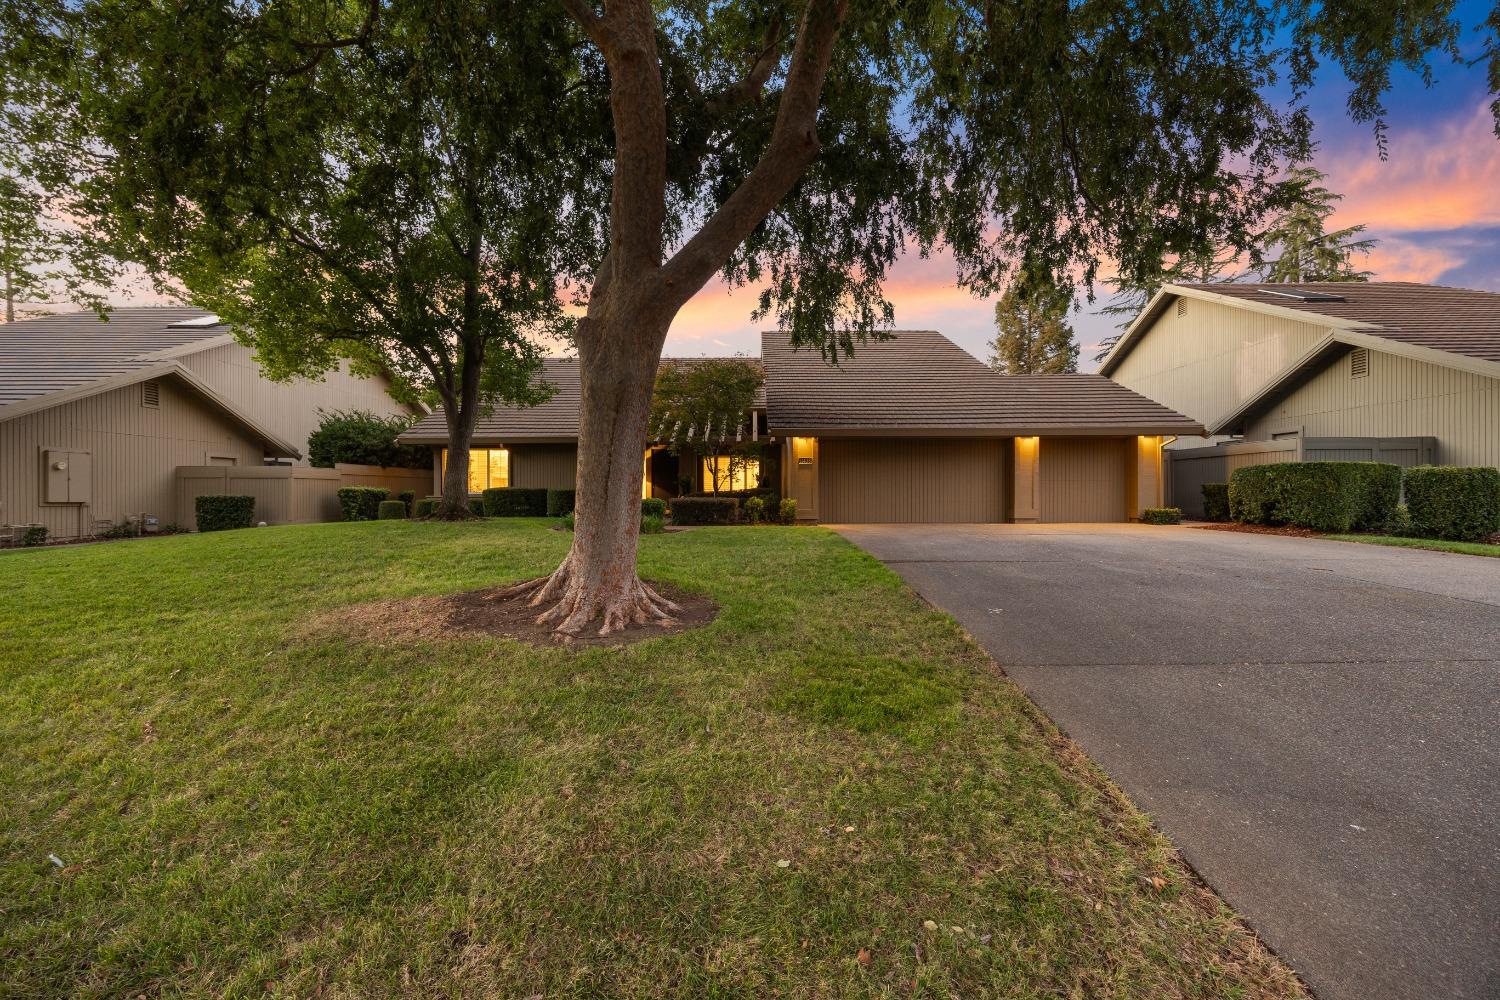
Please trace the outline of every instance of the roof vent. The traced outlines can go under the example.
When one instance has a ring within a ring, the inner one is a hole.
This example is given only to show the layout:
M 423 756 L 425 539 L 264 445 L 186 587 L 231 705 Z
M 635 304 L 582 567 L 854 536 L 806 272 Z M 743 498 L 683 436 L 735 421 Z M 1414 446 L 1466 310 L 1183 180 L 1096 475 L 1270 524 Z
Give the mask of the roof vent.
M 1310 303 L 1317 302 L 1346 302 L 1345 297 L 1339 294 L 1317 291 L 1294 289 L 1284 290 L 1260 289 L 1266 294 Z
M 1369 375 L 1369 351 L 1365 348 L 1357 348 L 1350 353 L 1350 378 L 1362 378 Z
M 160 408 L 160 390 L 158 381 L 150 380 L 142 383 L 142 394 L 141 401 L 144 408 Z
M 1183 316 L 1187 314 L 1187 301 L 1185 298 L 1179 297 L 1176 302 L 1176 315 Z
M 169 324 L 169 328 L 187 328 L 210 327 L 222 325 L 220 317 L 214 314 L 207 315 L 178 321 Z

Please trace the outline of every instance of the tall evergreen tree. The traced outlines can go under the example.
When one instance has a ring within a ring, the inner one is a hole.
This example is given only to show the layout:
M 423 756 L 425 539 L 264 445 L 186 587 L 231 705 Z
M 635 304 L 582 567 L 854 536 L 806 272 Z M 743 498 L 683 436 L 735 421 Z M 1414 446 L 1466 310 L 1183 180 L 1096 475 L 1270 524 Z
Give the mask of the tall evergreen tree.
M 995 316 L 997 335 L 990 345 L 990 365 L 1004 374 L 1052 374 L 1076 372 L 1079 351 L 1067 318 L 1073 303 L 1073 290 L 1050 279 L 1023 275 L 1013 282 L 996 305 Z
M 1291 171 L 1291 182 L 1296 193 L 1291 205 L 1274 217 L 1262 237 L 1267 259 L 1259 272 L 1265 282 L 1283 283 L 1367 281 L 1372 272 L 1358 269 L 1354 257 L 1367 255 L 1378 241 L 1370 238 L 1357 238 L 1367 227 L 1362 224 L 1329 231 L 1326 225 L 1343 196 L 1323 186 L 1326 176 L 1311 166 L 1298 166 Z

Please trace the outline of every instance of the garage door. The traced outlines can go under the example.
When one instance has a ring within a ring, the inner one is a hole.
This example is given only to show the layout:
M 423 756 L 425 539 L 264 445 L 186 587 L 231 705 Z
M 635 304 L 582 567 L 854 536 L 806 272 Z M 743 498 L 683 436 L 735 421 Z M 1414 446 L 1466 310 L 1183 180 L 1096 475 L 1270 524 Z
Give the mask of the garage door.
M 819 519 L 831 523 L 972 523 L 999 522 L 1003 516 L 1005 489 L 1003 442 L 992 439 L 848 439 L 822 438 L 819 443 Z
M 1122 522 L 1127 520 L 1126 498 L 1131 439 L 1109 438 L 1043 438 L 1040 443 L 1039 471 L 1040 485 L 1040 517 L 1043 522 Z

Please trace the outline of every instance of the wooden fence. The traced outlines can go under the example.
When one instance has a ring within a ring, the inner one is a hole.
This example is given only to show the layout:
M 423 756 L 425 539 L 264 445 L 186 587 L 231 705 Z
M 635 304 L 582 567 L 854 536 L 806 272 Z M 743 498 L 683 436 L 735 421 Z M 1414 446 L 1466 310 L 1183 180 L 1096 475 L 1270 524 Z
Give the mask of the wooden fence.
M 176 470 L 175 497 L 176 523 L 190 530 L 196 530 L 195 501 L 201 495 L 247 495 L 255 497 L 255 521 L 271 524 L 328 522 L 342 519 L 336 491 L 343 486 L 367 486 L 388 489 L 393 497 L 406 490 L 425 497 L 432 487 L 431 470 L 392 468 L 339 463 L 332 469 L 297 466 L 179 466 Z

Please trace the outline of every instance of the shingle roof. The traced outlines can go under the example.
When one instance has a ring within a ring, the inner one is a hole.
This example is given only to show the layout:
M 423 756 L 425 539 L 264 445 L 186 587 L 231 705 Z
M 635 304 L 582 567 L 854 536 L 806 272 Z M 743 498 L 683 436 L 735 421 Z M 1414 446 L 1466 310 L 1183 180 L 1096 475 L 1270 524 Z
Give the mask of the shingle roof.
M 534 441 L 551 441 L 575 439 L 578 435 L 581 400 L 581 383 L 578 360 L 573 358 L 546 358 L 539 378 L 555 387 L 556 391 L 551 398 L 535 407 L 498 406 L 477 420 L 474 439 L 479 442 L 492 441 L 502 443 Z M 422 444 L 446 443 L 448 435 L 444 412 L 439 408 L 399 436 L 402 442 Z M 688 358 L 663 359 L 663 364 L 689 364 L 708 359 Z M 765 407 L 764 387 L 756 396 L 755 408 Z M 758 363 L 756 358 L 735 359 Z
M 1184 284 L 1178 287 L 1263 306 L 1274 306 L 1336 321 L 1384 339 L 1492 362 L 1500 362 L 1500 293 L 1408 282 L 1348 282 L 1289 284 L 1240 283 Z M 1302 301 L 1290 296 L 1302 291 L 1342 297 L 1343 301 Z
M 91 311 L 62 314 L 0 325 L 0 406 L 33 399 L 144 368 L 160 360 L 162 354 L 194 343 L 223 337 L 228 331 L 223 325 L 173 326 L 187 321 L 200 320 L 211 315 L 192 308 L 147 307 L 114 309 L 105 323 Z
M 865 343 L 835 368 L 810 351 L 793 351 L 787 334 L 773 330 L 762 333 L 763 362 L 766 368 L 768 425 L 773 433 L 919 434 L 977 434 L 1199 433 L 1202 428 L 1194 421 L 1102 376 L 1085 374 L 1012 376 L 999 374 L 935 331 L 894 331 L 892 340 Z

